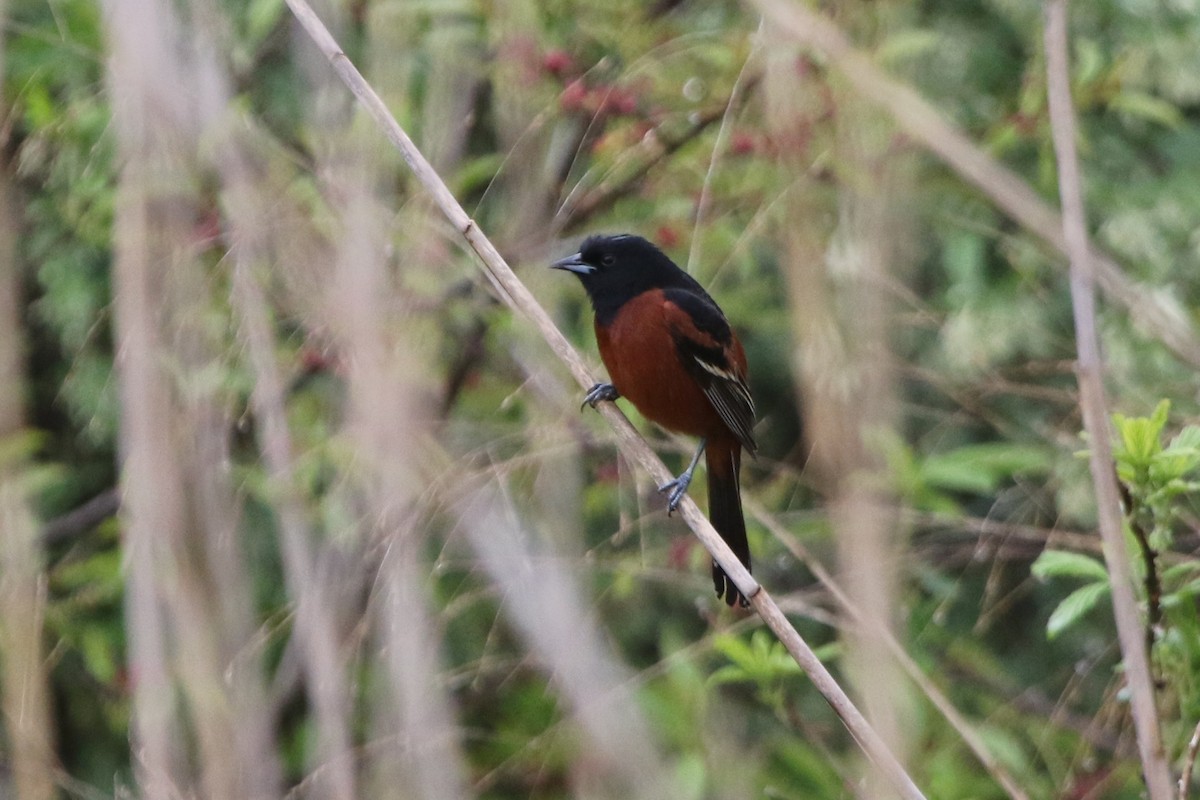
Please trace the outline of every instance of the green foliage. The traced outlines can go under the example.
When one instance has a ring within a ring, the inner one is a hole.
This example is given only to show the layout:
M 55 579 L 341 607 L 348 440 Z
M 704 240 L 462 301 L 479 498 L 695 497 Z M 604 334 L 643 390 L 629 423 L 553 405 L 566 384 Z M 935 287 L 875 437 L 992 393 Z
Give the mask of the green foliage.
M 1128 490 L 1132 506 L 1130 512 L 1140 523 L 1147 526 L 1152 544 L 1159 548 L 1171 546 L 1174 528 L 1180 523 L 1183 514 L 1191 505 L 1190 499 L 1200 488 L 1200 482 L 1195 479 L 1200 471 L 1200 426 L 1190 425 L 1185 427 L 1164 446 L 1162 440 L 1170 408 L 1170 401 L 1162 400 L 1151 416 L 1130 418 L 1120 414 L 1113 415 L 1118 437 L 1114 452 L 1118 475 Z
M 113 447 L 118 413 L 107 318 L 111 232 L 115 185 L 107 102 L 101 90 L 102 46 L 98 7 L 91 3 L 70 1 L 56 4 L 25 3 L 14 9 L 12 23 L 28 32 L 7 42 L 5 78 L 9 97 L 20 97 L 11 120 L 22 140 L 14 162 L 18 190 L 24 193 L 21 225 L 28 233 L 17 240 L 22 263 L 32 265 L 31 308 L 34 357 L 31 372 L 34 407 L 39 409 L 64 408 L 82 439 L 82 447 L 59 431 L 52 449 L 61 460 L 78 464 L 108 455 Z
M 1107 581 L 1088 583 L 1072 592 L 1055 608 L 1047 622 L 1047 635 L 1052 639 L 1071 626 L 1103 600 L 1109 597 L 1110 587 Z
M 1032 575 L 1043 580 L 1058 577 L 1080 578 L 1092 581 L 1107 581 L 1108 575 L 1103 563 L 1091 557 L 1067 551 L 1045 550 L 1031 567 Z
M 826 506 L 805 475 L 811 417 L 796 402 L 809 380 L 843 381 L 837 369 L 813 377 L 799 361 L 787 245 L 799 224 L 787 211 L 798 193 L 822 236 L 805 268 L 837 262 L 846 187 L 876 166 L 843 162 L 838 139 L 859 128 L 844 87 L 823 61 L 756 38 L 757 19 L 736 2 L 368 2 L 346 5 L 337 35 L 423 146 L 445 150 L 446 180 L 576 342 L 594 357 L 589 310 L 573 286 L 549 279 L 540 265 L 587 231 L 635 230 L 656 240 L 709 286 L 744 337 L 760 419 L 761 457 L 745 466 L 744 487 L 822 560 L 833 560 Z M 1086 763 L 1112 764 L 1111 797 L 1137 797 L 1137 768 L 1103 743 L 1120 737 L 1106 569 L 1093 555 L 1042 549 L 1037 537 L 1092 525 L 1090 481 L 1069 450 L 1077 439 L 1069 295 L 1059 265 L 1039 240 L 990 206 L 973 187 L 896 135 L 885 156 L 908 164 L 902 260 L 887 287 L 896 311 L 893 350 L 901 396 L 894 431 L 874 432 L 869 443 L 887 467 L 878 482 L 906 511 L 896 539 L 903 641 L 1033 796 L 1065 796 Z M 593 415 L 575 416 L 559 368 L 495 300 L 465 258 L 443 257 L 452 235 L 435 224 L 407 222 L 418 202 L 407 177 L 381 169 L 377 181 L 397 217 L 388 257 L 396 283 L 419 289 L 401 324 L 433 330 L 428 380 L 440 414 L 430 432 L 468 472 L 486 467 L 510 482 L 519 508 L 565 506 L 528 524 L 564 548 L 616 656 L 636 670 L 636 695 L 684 796 L 844 797 L 857 778 L 853 744 L 785 652 L 764 630 L 727 629 L 729 616 L 711 606 L 704 555 L 637 489 Z M 119 410 L 112 337 L 112 243 L 117 173 L 100 4 L 87 0 L 22 1 L 7 10 L 3 160 L 18 196 L 33 435 L 0 443 L 0 462 L 36 461 L 29 486 L 46 518 L 67 512 L 115 481 Z M 1072 5 L 1073 70 L 1090 224 L 1125 272 L 1191 320 L 1200 302 L 1200 159 L 1200 18 L 1183 7 L 1103 1 Z M 250 578 L 267 678 L 284 677 L 294 601 L 283 582 L 275 508 L 284 489 L 301 495 L 305 520 L 337 564 L 358 560 L 366 465 L 349 444 L 344 371 L 312 309 L 330 303 L 329 272 L 298 276 L 299 264 L 274 265 L 268 281 L 297 473 L 287 488 L 268 478 L 247 401 L 253 385 L 227 299 L 227 226 L 210 194 L 220 181 L 204 175 L 195 245 L 216 288 L 198 323 L 220 354 L 196 374 L 174 374 L 178 390 L 212 393 L 238 422 L 229 433 L 229 476 L 238 489 L 238 545 Z M 506 624 L 503 602 L 456 539 L 434 486 L 420 508 L 446 689 L 459 716 L 471 779 L 486 797 L 567 797 L 581 769 L 581 739 L 554 683 Z M 1109 383 L 1121 407 L 1139 408 L 1168 397 L 1150 417 L 1115 417 L 1117 469 L 1131 496 L 1130 519 L 1160 552 L 1161 612 L 1153 648 L 1175 753 L 1200 715 L 1200 570 L 1192 560 L 1200 426 L 1169 433 L 1169 414 L 1196 419 L 1195 374 L 1114 305 L 1104 305 L 1101 320 Z M 994 156 L 1052 200 L 1057 190 L 1046 108 L 1038 5 L 1004 0 L 929 0 L 872 7 L 851 35 L 880 64 L 914 85 Z M 65 771 L 105 795 L 131 779 L 121 543 L 116 520 L 48 552 L 46 626 Z M 349 99 L 314 87 L 325 66 L 305 57 L 284 0 L 221 3 L 221 48 L 243 120 L 289 237 L 329 244 L 339 197 L 314 167 L 328 157 L 328 129 Z M 919 699 L 911 728 L 913 762 L 931 797 L 1002 797 L 950 727 Z M 289 779 L 301 780 L 317 736 L 305 701 L 291 697 L 279 707 L 278 736 Z M 778 597 L 816 588 L 784 548 L 751 522 L 757 573 Z M 764 89 L 763 63 L 810 78 L 820 100 L 812 118 L 776 125 L 788 102 Z M 378 707 L 379 676 L 355 670 L 358 707 Z M 826 643 L 836 632 L 807 620 L 805 634 Z M 1044 697 L 1062 716 L 1011 700 Z M 1086 735 L 1060 721 L 1086 718 Z M 605 202 L 573 215 L 586 196 Z M 818 648 L 833 663 L 838 644 Z
M 1180 524 L 1200 483 L 1191 479 L 1200 468 L 1200 426 L 1186 426 L 1164 446 L 1163 433 L 1168 421 L 1170 402 L 1163 399 L 1148 417 L 1127 417 L 1121 414 L 1113 414 L 1116 439 L 1113 449 L 1116 470 L 1128 497 L 1128 513 L 1132 524 L 1144 532 L 1148 544 L 1156 548 L 1169 547 L 1173 540 L 1173 531 Z M 1052 614 L 1049 629 L 1052 636 L 1069 627 L 1106 595 L 1102 590 L 1107 584 L 1107 571 L 1100 561 L 1089 556 L 1062 551 L 1046 550 L 1032 566 L 1032 573 L 1040 579 L 1079 578 L 1089 582 L 1068 596 Z M 1154 601 L 1175 607 L 1181 605 L 1180 591 L 1189 596 L 1196 590 L 1191 580 L 1192 563 L 1177 564 L 1162 571 L 1163 597 Z M 1148 569 L 1156 568 L 1143 562 L 1139 556 L 1134 571 L 1144 578 Z M 1131 533 L 1131 552 L 1138 552 L 1138 546 Z
M 747 641 L 740 637 L 730 636 L 720 636 L 714 643 L 714 648 L 728 659 L 730 663 L 718 669 L 711 675 L 710 682 L 716 685 L 727 683 L 750 683 L 765 703 L 774 708 L 782 707 L 788 683 L 803 675 L 801 669 L 779 641 L 772 636 L 769 631 L 760 629 L 753 632 Z
M 956 497 L 991 494 L 1015 478 L 1043 475 L 1051 468 L 1051 456 L 1044 446 L 1011 442 L 991 442 L 965 445 L 951 450 L 919 456 L 914 450 L 894 436 L 880 433 L 877 437 L 879 449 L 883 452 L 897 494 L 914 508 L 947 513 L 958 513 L 963 509 Z
M 1200 592 L 1200 565 L 1191 559 L 1162 568 L 1159 551 L 1171 547 L 1175 532 L 1188 517 L 1195 493 L 1200 486 L 1193 478 L 1200 467 L 1200 427 L 1187 425 L 1163 445 L 1171 404 L 1169 400 L 1160 401 L 1151 415 L 1142 418 L 1113 414 L 1116 435 L 1113 450 L 1117 474 L 1124 488 L 1127 520 L 1126 530 L 1146 609 L 1145 624 L 1154 647 L 1151 654 L 1167 695 L 1176 698 L 1178 713 L 1166 719 L 1174 752 L 1180 752 L 1191 732 L 1188 722 L 1200 708 L 1200 688 L 1195 680 L 1200 666 L 1200 616 L 1195 599 Z M 1045 550 L 1031 568 L 1033 575 L 1041 580 L 1080 579 L 1086 581 L 1060 601 L 1047 620 L 1047 633 L 1050 639 L 1081 625 L 1086 614 L 1111 596 L 1107 570 L 1098 558 L 1064 551 Z

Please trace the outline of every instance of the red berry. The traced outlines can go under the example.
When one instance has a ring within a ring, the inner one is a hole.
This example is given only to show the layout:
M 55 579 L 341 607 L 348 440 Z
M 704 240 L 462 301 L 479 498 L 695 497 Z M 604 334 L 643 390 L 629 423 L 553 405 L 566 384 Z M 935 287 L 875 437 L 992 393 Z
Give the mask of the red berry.
M 667 563 L 672 567 L 678 569 L 686 569 L 690 560 L 690 555 L 696 540 L 690 536 L 679 536 L 672 539 L 669 548 L 667 558 Z
M 655 237 L 659 244 L 668 249 L 675 247 L 679 241 L 679 235 L 674 227 L 667 225 L 662 225 L 656 230 Z
M 217 209 L 213 208 L 202 213 L 200 217 L 193 224 L 193 236 L 196 244 L 207 246 L 216 242 L 222 234 L 221 217 Z
M 1016 112 L 1010 116 L 1009 120 L 1019 135 L 1026 136 L 1031 136 L 1037 132 L 1038 122 L 1037 118 L 1029 114 L 1022 112 Z
M 573 67 L 573 60 L 569 54 L 564 50 L 560 49 L 555 49 L 546 53 L 543 58 L 542 63 L 543 69 L 550 74 L 561 77 L 565 73 L 569 72 Z
M 619 481 L 619 472 L 616 460 L 605 463 L 597 468 L 596 473 L 596 480 L 602 483 L 615 483 Z
M 588 97 L 588 90 L 582 79 L 577 79 L 567 84 L 560 96 L 560 105 L 563 111 L 577 111 L 583 108 Z
M 617 87 L 612 87 L 605 96 L 602 108 L 608 113 L 619 116 L 625 116 L 633 114 L 637 109 L 638 102 L 636 96 L 627 90 Z
M 734 155 L 747 155 L 754 152 L 756 148 L 755 140 L 751 134 L 744 132 L 736 132 L 731 136 L 729 148 Z
M 303 347 L 299 354 L 299 360 L 304 372 L 311 374 L 326 371 L 330 365 L 330 360 L 324 353 L 317 349 L 308 347 Z

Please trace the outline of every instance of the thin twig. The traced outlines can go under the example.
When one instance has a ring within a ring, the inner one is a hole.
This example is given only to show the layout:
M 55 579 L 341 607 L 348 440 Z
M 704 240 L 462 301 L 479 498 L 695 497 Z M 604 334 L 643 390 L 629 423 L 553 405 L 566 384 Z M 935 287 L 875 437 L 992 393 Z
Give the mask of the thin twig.
M 1111 584 L 1115 620 L 1127 681 L 1144 776 L 1151 800 L 1169 800 L 1172 795 L 1171 773 L 1164 754 L 1146 645 L 1142 635 L 1142 624 L 1133 589 L 1129 555 L 1124 536 L 1117 481 L 1111 452 L 1108 409 L 1102 379 L 1102 368 L 1096 327 L 1095 274 L 1087 237 L 1080 173 L 1075 145 L 1076 130 L 1070 90 L 1066 0 L 1049 0 L 1046 6 L 1045 43 L 1048 97 L 1052 136 L 1057 160 L 1060 197 L 1063 209 L 1063 234 L 1070 260 L 1070 286 L 1078 351 L 1078 376 L 1082 417 L 1090 442 L 1090 466 L 1096 495 L 1098 520 Z
M 441 179 L 304 0 L 287 0 L 289 7 L 344 82 L 391 141 L 449 221 L 455 226 L 478 256 L 486 274 L 508 306 L 526 315 L 583 389 L 595 383 L 584 361 L 496 250 L 492 243 L 462 208 Z M 788 620 L 766 590 L 759 585 L 724 542 L 692 499 L 686 497 L 679 509 L 685 521 L 741 591 L 817 687 L 868 756 L 877 764 L 903 798 L 924 798 L 923 794 L 874 730 Z M 620 450 L 638 462 L 656 480 L 665 482 L 673 476 L 620 410 L 613 403 L 602 403 L 598 410 L 613 428 Z
M 1145 637 L 1147 652 L 1152 654 L 1157 632 L 1162 622 L 1162 589 L 1158 566 L 1158 553 L 1150 543 L 1149 534 L 1135 513 L 1135 506 L 1127 503 L 1129 511 L 1126 517 L 1130 530 L 1137 545 L 1144 565 L 1145 574 L 1143 582 L 1146 594 L 1147 609 L 1145 629 Z
M 41 533 L 42 546 L 49 547 L 64 543 L 91 530 L 105 520 L 116 515 L 120 507 L 120 492 L 115 486 L 102 491 L 75 509 L 49 520 L 42 526 Z
M 696 203 L 695 218 L 693 222 L 693 232 L 686 267 L 687 272 L 694 274 L 700 258 L 701 227 L 706 217 L 711 204 L 712 184 L 717 168 L 728 142 L 730 125 L 737 103 L 744 94 L 757 83 L 757 76 L 751 76 L 747 81 L 747 74 L 761 47 L 762 22 L 753 40 L 753 45 L 740 70 L 732 88 L 712 149 L 699 197 Z
M 594 216 L 610 208 L 619 200 L 634 192 L 643 182 L 650 169 L 695 139 L 712 125 L 725 117 L 740 95 L 744 96 L 754 85 L 756 78 L 752 76 L 745 83 L 744 87 L 730 96 L 727 101 L 703 111 L 682 131 L 671 135 L 661 127 L 644 137 L 637 147 L 645 154 L 636 164 L 617 170 L 617 176 L 607 176 L 599 184 L 576 200 L 565 205 L 552 220 L 552 227 L 557 231 L 570 231 Z

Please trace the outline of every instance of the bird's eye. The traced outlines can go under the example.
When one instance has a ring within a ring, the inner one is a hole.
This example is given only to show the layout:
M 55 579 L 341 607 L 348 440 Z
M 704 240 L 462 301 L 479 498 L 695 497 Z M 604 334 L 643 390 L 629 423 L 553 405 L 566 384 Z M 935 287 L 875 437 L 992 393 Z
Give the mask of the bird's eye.
M 615 263 L 615 256 L 611 253 L 605 253 L 601 258 L 601 265 L 607 267 L 612 267 Z

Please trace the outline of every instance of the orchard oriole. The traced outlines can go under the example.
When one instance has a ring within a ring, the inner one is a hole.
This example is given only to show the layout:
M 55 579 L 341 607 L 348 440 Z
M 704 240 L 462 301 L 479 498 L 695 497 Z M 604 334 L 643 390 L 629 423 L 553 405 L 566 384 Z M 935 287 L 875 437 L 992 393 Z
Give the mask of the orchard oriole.
M 710 521 L 748 570 L 751 562 L 740 498 L 739 475 L 741 451 L 757 452 L 753 435 L 754 405 L 747 383 L 747 362 L 743 348 L 717 304 L 697 282 L 646 239 L 631 235 L 587 237 L 578 252 L 551 265 L 578 275 L 593 306 L 599 352 L 613 382 L 594 385 L 583 402 L 594 407 L 600 401 L 626 397 L 647 418 L 672 431 L 700 437 L 699 447 L 685 472 L 658 489 L 668 493 L 668 509 L 673 512 L 686 492 L 701 454 L 706 452 Z M 730 606 L 749 603 L 722 569 L 714 561 L 712 571 L 716 592 Z

